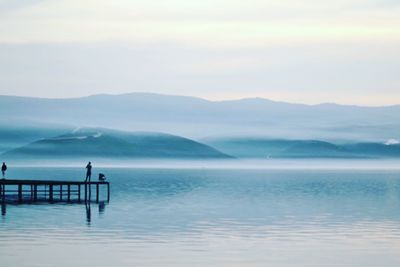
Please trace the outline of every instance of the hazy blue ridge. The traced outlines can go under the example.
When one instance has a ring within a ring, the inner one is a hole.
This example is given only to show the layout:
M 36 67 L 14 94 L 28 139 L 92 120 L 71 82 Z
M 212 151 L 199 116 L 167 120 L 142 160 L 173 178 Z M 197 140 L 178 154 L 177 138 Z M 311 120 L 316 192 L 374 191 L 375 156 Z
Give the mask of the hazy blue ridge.
M 13 121 L 13 125 L 24 125 L 28 123 L 57 124 L 61 122 L 66 125 L 99 127 L 121 129 L 129 131 L 137 131 L 144 130 L 159 132 L 165 132 L 197 139 L 209 136 L 259 136 L 272 138 L 293 139 L 311 139 L 324 140 L 345 139 L 359 142 L 372 141 L 384 141 L 392 138 L 400 140 L 400 106 L 372 107 L 349 106 L 332 104 L 307 105 L 279 102 L 258 98 L 224 101 L 210 101 L 193 97 L 176 96 L 141 93 L 134 93 L 121 95 L 96 95 L 87 97 L 66 99 L 52 99 L 6 96 L 0 96 L 0 123 L 6 124 Z
M 152 158 L 180 158 L 184 159 L 209 158 L 213 159 L 234 157 L 241 158 L 396 158 L 400 157 L 400 145 L 369 142 L 349 143 L 336 144 L 331 142 L 316 140 L 294 140 L 247 137 L 223 138 L 211 138 L 203 139 L 199 142 L 183 137 L 163 133 L 151 132 L 130 132 L 101 128 L 82 128 L 49 138 L 42 138 L 61 129 L 31 129 L 25 130 L 18 130 L 0 131 L 2 147 L 13 147 L 2 155 L 2 160 L 15 159 L 25 160 L 44 159 L 69 159 L 110 158 L 119 159 Z M 40 136 L 39 140 L 29 143 L 30 139 Z
M 227 154 L 242 158 L 400 158 L 400 144 L 371 143 L 358 143 L 336 144 L 324 141 L 314 140 L 287 140 L 279 139 L 247 138 L 244 137 L 240 138 L 212 138 L 201 140 Z
M 49 138 L 53 136 L 59 135 L 68 131 L 72 130 L 72 127 L 65 126 L 61 125 L 27 124 L 23 126 L 17 126 L 5 124 L 5 125 L 0 126 L 0 153 L 17 148 L 35 141 L 45 138 Z
M 141 158 L 208 158 L 229 158 L 231 157 L 211 147 L 189 139 L 172 135 L 160 133 L 150 133 L 142 132 L 132 133 L 113 130 L 101 129 L 91 129 L 86 128 L 51 138 L 47 138 L 33 142 L 27 145 L 5 152 L 1 157 L 5 159 L 34 159 L 47 158 L 51 159 L 74 158 L 113 158 L 118 159 Z

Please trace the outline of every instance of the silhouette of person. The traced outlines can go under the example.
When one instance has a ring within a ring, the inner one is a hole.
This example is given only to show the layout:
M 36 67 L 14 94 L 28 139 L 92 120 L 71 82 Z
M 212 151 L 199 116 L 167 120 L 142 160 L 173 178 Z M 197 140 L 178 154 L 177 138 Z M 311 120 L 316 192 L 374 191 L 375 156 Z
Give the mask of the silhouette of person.
M 5 179 L 5 175 L 7 168 L 6 164 L 5 163 L 4 161 L 1 168 L 2 174 L 2 178 Z
M 92 167 L 91 162 L 87 162 L 89 163 L 87 164 L 86 169 L 87 169 L 85 182 L 88 182 L 89 181 L 90 183 L 92 171 Z
M 105 175 L 103 173 L 99 173 L 99 181 L 105 181 L 106 179 Z

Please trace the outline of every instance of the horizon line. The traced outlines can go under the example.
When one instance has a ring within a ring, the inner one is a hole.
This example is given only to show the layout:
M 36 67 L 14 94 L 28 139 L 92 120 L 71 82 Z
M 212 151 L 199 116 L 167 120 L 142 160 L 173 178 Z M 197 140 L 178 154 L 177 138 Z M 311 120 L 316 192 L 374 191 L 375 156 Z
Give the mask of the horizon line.
M 170 97 L 181 97 L 192 98 L 206 101 L 211 102 L 229 102 L 249 100 L 256 100 L 267 101 L 277 103 L 296 105 L 311 106 L 331 105 L 342 106 L 355 107 L 378 108 L 391 107 L 400 106 L 400 104 L 366 105 L 368 104 L 347 104 L 336 102 L 330 102 L 308 103 L 294 102 L 282 100 L 277 100 L 265 97 L 257 96 L 242 97 L 236 98 L 214 99 L 210 99 L 205 97 L 189 95 L 183 95 L 163 93 L 137 91 L 139 92 L 117 93 L 102 93 L 86 95 L 81 96 L 61 97 L 29 96 L 31 95 L 14 95 L 0 94 L 0 97 L 10 97 L 23 98 L 36 99 L 59 100 L 69 100 L 87 98 L 99 96 L 115 96 L 138 95 L 154 95 Z

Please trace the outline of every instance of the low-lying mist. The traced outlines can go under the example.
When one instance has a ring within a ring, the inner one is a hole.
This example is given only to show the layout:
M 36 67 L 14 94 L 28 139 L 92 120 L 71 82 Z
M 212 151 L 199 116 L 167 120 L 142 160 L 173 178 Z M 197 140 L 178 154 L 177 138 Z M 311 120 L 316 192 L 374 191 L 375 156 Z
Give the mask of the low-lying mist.
M 17 167 L 71 167 L 75 168 L 80 167 L 84 170 L 88 160 L 92 162 L 94 174 L 98 168 L 148 168 L 171 169 L 258 169 L 263 170 L 274 169 L 291 170 L 304 169 L 315 170 L 322 169 L 333 170 L 337 169 L 358 170 L 400 170 L 400 159 L 317 159 L 239 159 L 187 160 L 155 159 L 124 160 L 116 159 L 100 159 L 76 160 L 72 159 L 66 160 L 44 160 L 14 161 L 6 162 L 10 169 Z

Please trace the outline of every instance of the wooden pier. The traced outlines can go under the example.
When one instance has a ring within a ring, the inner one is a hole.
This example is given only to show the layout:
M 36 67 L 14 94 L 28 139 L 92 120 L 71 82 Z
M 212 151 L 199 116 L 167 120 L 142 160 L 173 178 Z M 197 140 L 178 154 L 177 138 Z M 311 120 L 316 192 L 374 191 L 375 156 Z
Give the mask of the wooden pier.
M 0 201 L 15 200 L 19 202 L 28 201 L 35 202 L 40 201 L 57 202 L 55 201 L 79 202 L 83 200 L 87 201 L 91 201 L 92 187 L 95 187 L 94 193 L 96 202 L 100 202 L 100 196 L 101 186 L 106 186 L 107 191 L 106 194 L 106 201 L 110 201 L 110 186 L 109 182 L 103 181 L 84 182 L 82 181 L 69 181 L 47 180 L 34 180 L 4 179 L 0 179 Z

